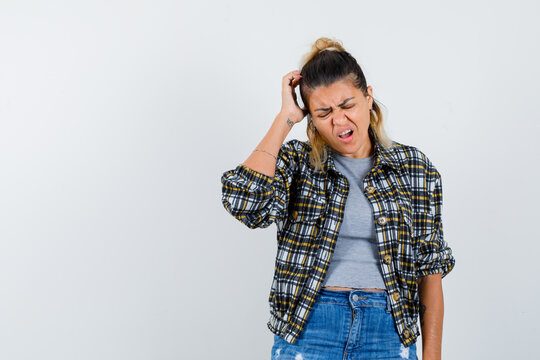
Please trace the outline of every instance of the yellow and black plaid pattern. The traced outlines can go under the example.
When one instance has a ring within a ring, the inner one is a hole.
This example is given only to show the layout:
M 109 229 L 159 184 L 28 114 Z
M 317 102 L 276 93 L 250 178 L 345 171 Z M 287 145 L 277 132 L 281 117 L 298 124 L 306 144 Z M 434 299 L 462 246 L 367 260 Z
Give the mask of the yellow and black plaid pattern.
M 294 139 L 282 145 L 278 155 L 275 174 L 273 178 L 240 164 L 234 169 L 224 172 L 221 178 L 223 207 L 234 217 L 250 228 L 265 228 L 274 222 L 277 227 L 277 250 L 274 275 L 269 298 L 270 311 L 269 330 L 293 344 L 308 320 L 330 262 L 342 221 L 349 188 L 348 179 L 335 169 L 332 148 L 322 171 L 315 171 L 309 163 L 310 143 Z M 443 278 L 453 269 L 455 262 L 451 249 L 443 239 L 442 210 L 442 186 L 440 174 L 424 153 L 415 147 L 395 142 L 391 149 L 386 149 L 375 141 L 375 160 L 373 168 L 365 175 L 363 186 L 365 195 L 373 207 L 380 262 L 386 289 L 391 296 L 393 317 L 403 344 L 410 347 L 421 334 L 417 324 L 419 312 L 418 277 L 439 272 Z

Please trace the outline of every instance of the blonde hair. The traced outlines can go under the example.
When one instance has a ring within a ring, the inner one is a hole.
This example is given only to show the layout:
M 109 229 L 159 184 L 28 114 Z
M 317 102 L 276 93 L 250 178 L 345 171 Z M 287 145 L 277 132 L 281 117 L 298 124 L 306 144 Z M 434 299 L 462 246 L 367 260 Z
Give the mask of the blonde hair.
M 327 159 L 328 153 L 331 149 L 316 129 L 313 122 L 308 104 L 309 95 L 319 86 L 328 86 L 337 81 L 348 80 L 366 96 L 368 95 L 366 79 L 356 59 L 344 49 L 342 42 L 325 37 L 321 37 L 315 41 L 310 51 L 303 56 L 299 64 L 302 77 L 299 82 L 300 93 L 303 103 L 308 111 L 306 132 L 311 146 L 310 155 L 310 163 L 317 171 L 321 170 Z M 384 148 L 391 148 L 394 142 L 387 136 L 383 124 L 384 119 L 380 102 L 373 98 L 372 111 L 370 111 L 370 125 L 368 131 L 372 143 L 379 142 Z

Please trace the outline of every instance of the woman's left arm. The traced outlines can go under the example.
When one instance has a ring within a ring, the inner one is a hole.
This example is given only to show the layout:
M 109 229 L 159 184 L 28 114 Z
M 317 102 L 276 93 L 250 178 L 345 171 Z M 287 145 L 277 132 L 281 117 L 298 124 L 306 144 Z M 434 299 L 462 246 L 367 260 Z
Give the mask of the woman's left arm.
M 417 242 L 416 274 L 418 281 L 418 292 L 420 303 L 420 318 L 422 338 L 422 348 L 423 360 L 440 360 L 441 356 L 443 321 L 444 305 L 443 301 L 442 280 L 455 267 L 455 261 L 452 250 L 444 239 L 444 235 L 442 219 L 442 208 L 443 200 L 442 183 L 440 175 L 433 166 L 433 176 L 428 183 L 433 190 L 429 196 L 430 202 L 426 214 L 425 231 Z
M 420 320 L 422 336 L 422 356 L 423 360 L 441 360 L 441 354 L 444 306 L 441 274 L 436 273 L 418 278 L 418 286 L 420 302 Z

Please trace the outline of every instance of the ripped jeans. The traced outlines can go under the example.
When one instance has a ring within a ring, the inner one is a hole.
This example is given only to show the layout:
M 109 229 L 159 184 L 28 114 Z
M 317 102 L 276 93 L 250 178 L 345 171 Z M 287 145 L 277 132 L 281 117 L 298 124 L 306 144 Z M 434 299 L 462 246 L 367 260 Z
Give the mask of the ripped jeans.
M 406 348 L 401 342 L 395 326 L 390 306 L 390 299 L 387 291 L 351 290 L 328 290 L 323 288 L 319 294 L 305 327 L 294 343 L 290 344 L 274 333 L 274 342 L 271 352 L 271 360 L 347 360 L 378 359 L 408 359 L 417 360 L 416 343 Z

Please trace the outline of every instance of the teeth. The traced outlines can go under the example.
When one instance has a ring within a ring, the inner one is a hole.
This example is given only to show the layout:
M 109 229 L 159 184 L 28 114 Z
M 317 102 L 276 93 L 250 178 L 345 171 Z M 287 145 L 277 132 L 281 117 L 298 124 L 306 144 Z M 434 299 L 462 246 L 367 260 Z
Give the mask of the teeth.
M 346 130 L 339 134 L 339 136 L 340 136 L 352 131 L 351 129 L 347 130 Z

